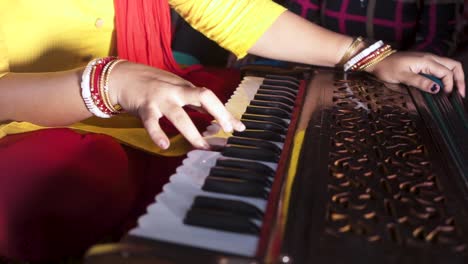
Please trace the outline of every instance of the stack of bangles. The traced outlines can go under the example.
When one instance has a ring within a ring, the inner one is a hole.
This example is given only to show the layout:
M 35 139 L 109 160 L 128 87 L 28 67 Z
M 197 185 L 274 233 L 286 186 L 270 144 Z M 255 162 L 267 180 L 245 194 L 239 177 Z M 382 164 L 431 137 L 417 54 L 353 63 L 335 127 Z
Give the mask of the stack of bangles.
M 337 66 L 343 67 L 344 71 L 363 71 L 372 66 L 378 63 L 386 58 L 392 54 L 396 52 L 396 50 L 392 49 L 390 45 L 386 44 L 385 45 L 382 41 L 378 41 L 356 53 L 358 50 L 361 43 L 365 43 L 362 37 L 358 37 L 352 42 L 344 54 Z
M 123 112 L 122 108 L 118 105 L 113 105 L 110 100 L 108 82 L 109 84 L 109 77 L 112 70 L 119 62 L 125 61 L 114 57 L 107 57 L 95 59 L 88 63 L 82 74 L 81 87 L 81 95 L 88 110 L 97 117 L 105 118 L 109 118 L 112 116 Z

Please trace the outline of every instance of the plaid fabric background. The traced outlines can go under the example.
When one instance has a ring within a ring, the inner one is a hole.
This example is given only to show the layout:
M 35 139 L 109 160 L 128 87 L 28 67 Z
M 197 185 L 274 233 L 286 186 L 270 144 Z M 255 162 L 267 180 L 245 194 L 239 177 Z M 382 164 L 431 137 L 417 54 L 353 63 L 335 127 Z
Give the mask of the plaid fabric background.
M 462 48 L 468 48 L 468 5 L 468 0 L 465 0 L 464 10 L 462 20 L 460 29 L 461 31 L 461 38 L 460 45 L 462 45 L 467 46 L 467 47 L 459 47 Z
M 398 49 L 410 49 L 427 51 L 446 56 L 455 50 L 456 36 L 456 23 L 461 15 L 464 0 L 286 0 L 285 4 L 291 11 L 334 31 L 353 36 L 363 36 L 373 40 L 383 40 Z

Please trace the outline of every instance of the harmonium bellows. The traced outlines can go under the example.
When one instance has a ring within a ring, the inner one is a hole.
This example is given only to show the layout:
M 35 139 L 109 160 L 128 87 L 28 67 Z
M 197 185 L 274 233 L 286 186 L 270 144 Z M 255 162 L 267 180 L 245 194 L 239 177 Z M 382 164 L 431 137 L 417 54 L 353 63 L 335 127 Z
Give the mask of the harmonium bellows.
M 297 68 L 290 70 L 251 66 L 245 68 L 244 79 L 225 106 L 248 127 L 246 131 L 224 134 L 215 123 L 206 129 L 205 135 L 213 147 L 211 151 L 195 150 L 189 153 L 144 215 L 140 217 L 138 224 L 119 244 L 95 246 L 87 254 L 87 263 L 187 263 L 400 263 L 468 263 L 468 139 L 467 102 L 456 93 L 431 95 L 413 88 L 382 83 L 369 75 L 361 73 L 349 73 L 323 68 Z

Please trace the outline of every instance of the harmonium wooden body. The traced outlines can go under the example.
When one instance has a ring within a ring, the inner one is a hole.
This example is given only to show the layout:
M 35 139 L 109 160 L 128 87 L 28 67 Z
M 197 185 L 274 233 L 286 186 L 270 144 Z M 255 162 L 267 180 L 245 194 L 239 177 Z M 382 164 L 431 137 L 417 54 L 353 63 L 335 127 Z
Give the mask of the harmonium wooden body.
M 119 244 L 96 246 L 89 251 L 86 258 L 88 263 L 468 263 L 468 104 L 456 93 L 431 95 L 409 87 L 382 83 L 369 75 L 361 73 L 347 73 L 327 68 L 296 68 L 288 70 L 254 66 L 244 68 L 242 82 L 225 106 L 246 124 L 247 131 L 223 134 L 215 123 L 207 128 L 206 135 L 213 147 L 210 151 L 192 150 L 138 223 Z

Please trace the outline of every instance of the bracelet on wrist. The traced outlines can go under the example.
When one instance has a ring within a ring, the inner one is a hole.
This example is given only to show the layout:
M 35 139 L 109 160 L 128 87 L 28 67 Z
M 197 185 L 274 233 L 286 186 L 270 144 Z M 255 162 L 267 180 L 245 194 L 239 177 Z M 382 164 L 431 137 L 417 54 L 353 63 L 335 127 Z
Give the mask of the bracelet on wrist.
M 85 68 L 82 75 L 81 85 L 81 95 L 88 110 L 94 115 L 103 118 L 109 118 L 114 115 L 122 112 L 120 105 L 113 105 L 109 96 L 109 89 L 108 84 L 109 80 L 109 76 L 113 68 L 119 63 L 123 61 L 115 57 L 106 57 L 92 60 Z
M 363 38 L 359 36 L 360 37 L 355 38 L 351 44 L 349 46 L 343 55 L 340 60 L 337 64 L 336 67 L 343 67 L 344 63 L 349 60 L 351 56 L 355 53 L 358 48 L 360 44 L 364 42 L 364 40 Z
M 355 71 L 360 69 L 359 68 L 362 66 L 373 60 L 375 58 L 381 54 L 389 50 L 391 50 L 391 46 L 389 45 L 385 45 L 381 47 L 368 55 L 353 65 L 350 69 Z
M 376 42 L 360 52 L 345 63 L 343 67 L 344 71 L 352 70 L 355 71 L 363 71 L 376 64 L 380 62 L 392 54 L 396 52 L 396 50 L 393 50 L 390 45 L 384 44 L 381 40 Z
M 375 51 L 384 45 L 383 41 L 378 41 L 363 50 L 346 62 L 343 67 L 344 69 L 344 71 L 348 71 L 352 66 L 365 57 L 371 53 Z

